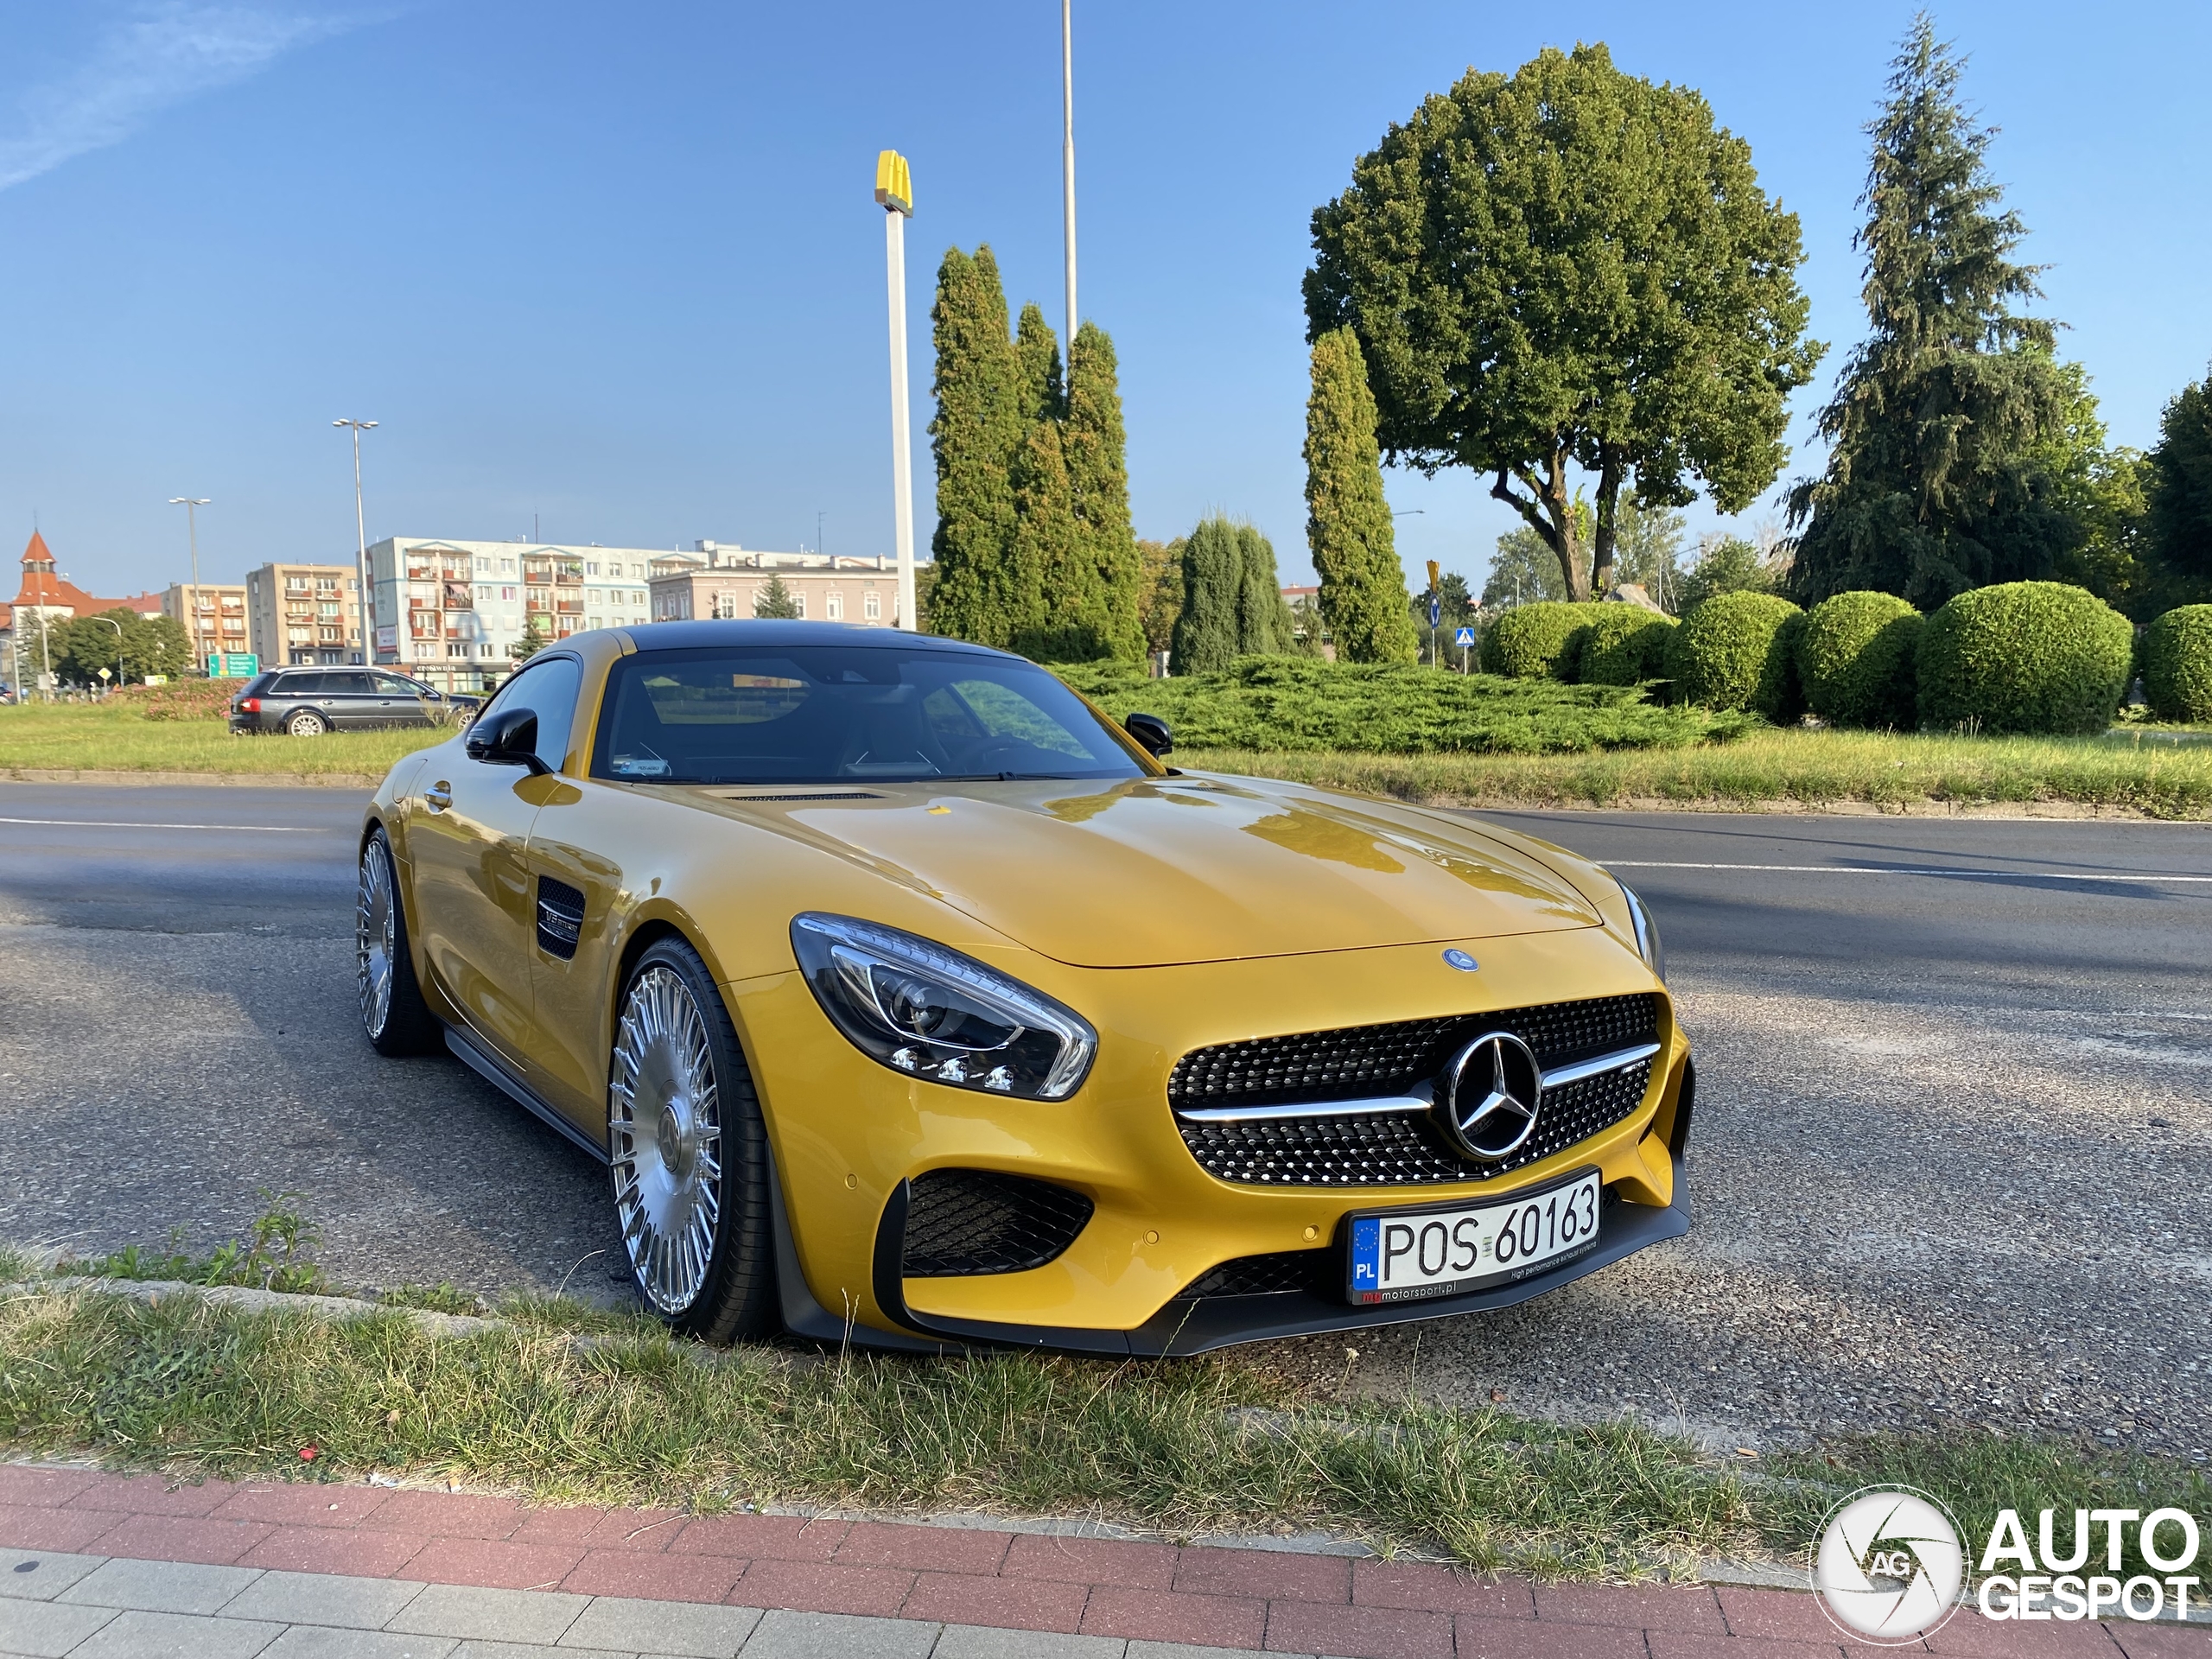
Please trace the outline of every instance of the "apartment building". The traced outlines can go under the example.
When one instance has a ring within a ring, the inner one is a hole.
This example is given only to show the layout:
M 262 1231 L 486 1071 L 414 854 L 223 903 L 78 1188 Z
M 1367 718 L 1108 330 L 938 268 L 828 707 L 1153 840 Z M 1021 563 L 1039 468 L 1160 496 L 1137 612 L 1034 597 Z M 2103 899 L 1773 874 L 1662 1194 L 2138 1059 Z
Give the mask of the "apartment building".
M 374 658 L 450 690 L 487 690 L 512 668 L 512 650 L 534 621 L 540 638 L 550 642 L 590 628 L 643 625 L 650 617 L 650 583 L 654 563 L 671 555 L 653 550 L 416 538 L 396 536 L 370 546 Z
M 779 579 L 804 619 L 889 627 L 897 626 L 897 571 L 888 559 L 751 550 L 700 541 L 694 555 L 660 556 L 652 584 L 653 620 L 753 617 L 759 598 L 772 580 Z
M 319 563 L 269 563 L 248 573 L 245 581 L 247 632 L 251 648 L 265 667 L 307 664 L 334 665 L 362 663 L 357 572 L 351 565 Z
M 162 595 L 161 611 L 181 623 L 191 645 L 194 660 L 202 664 L 212 652 L 243 653 L 251 650 L 246 621 L 246 589 L 243 584 L 179 582 L 170 584 Z

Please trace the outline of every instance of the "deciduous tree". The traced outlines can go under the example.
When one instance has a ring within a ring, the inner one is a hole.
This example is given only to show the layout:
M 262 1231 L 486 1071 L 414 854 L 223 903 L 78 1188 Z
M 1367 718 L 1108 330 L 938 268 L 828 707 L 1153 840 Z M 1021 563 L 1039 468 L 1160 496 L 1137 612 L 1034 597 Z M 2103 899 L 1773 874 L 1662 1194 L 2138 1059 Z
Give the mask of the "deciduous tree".
M 1566 589 L 1578 600 L 1611 584 L 1622 493 L 1654 505 L 1687 504 L 1699 480 L 1725 512 L 1740 511 L 1776 477 L 1784 456 L 1785 397 L 1808 378 L 1821 348 L 1802 338 L 1808 307 L 1794 276 L 1802 258 L 1797 221 L 1760 190 L 1746 143 L 1719 127 L 1699 93 L 1622 73 L 1601 44 L 1543 53 L 1511 76 L 1471 71 L 1447 92 L 1433 96 L 1355 166 L 1352 186 L 1313 216 L 1316 261 L 1304 284 L 1310 340 L 1349 325 L 1357 334 L 1376 398 L 1382 454 L 1429 473 L 1455 464 L 1493 475 L 1492 494 L 1513 505 L 1557 559 Z M 1586 556 L 1573 507 L 1573 467 L 1594 480 L 1594 532 Z

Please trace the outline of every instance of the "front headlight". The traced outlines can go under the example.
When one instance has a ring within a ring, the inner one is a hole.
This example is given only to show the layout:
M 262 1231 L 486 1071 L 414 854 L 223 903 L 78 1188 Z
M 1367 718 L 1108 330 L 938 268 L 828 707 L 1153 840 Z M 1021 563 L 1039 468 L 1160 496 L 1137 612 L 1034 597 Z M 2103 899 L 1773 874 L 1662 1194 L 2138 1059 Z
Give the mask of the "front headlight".
M 1662 983 L 1666 978 L 1665 955 L 1657 928 L 1646 906 L 1635 892 L 1616 877 L 1630 911 L 1638 953 Z
M 982 964 L 924 938 L 855 918 L 808 912 L 791 924 L 793 947 L 809 985 L 827 1015 L 857 1048 L 887 1066 L 938 1084 L 1033 1098 L 1063 1099 L 1082 1084 L 1096 1051 L 1096 1033 L 1090 1025 L 1063 1004 Z

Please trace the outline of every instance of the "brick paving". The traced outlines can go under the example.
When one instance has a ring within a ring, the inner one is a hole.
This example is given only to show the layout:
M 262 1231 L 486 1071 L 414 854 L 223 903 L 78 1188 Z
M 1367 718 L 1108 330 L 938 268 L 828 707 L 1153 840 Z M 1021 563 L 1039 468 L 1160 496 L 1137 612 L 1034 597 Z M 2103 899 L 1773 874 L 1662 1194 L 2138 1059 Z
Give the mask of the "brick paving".
M 1347 1555 L 802 1516 L 531 1506 L 507 1499 L 347 1484 L 183 1484 L 79 1469 L 0 1464 L 0 1659 L 212 1655 L 447 1659 L 536 1653 L 730 1656 L 762 1659 L 1211 1659 L 1237 1651 L 1357 1659 L 1859 1659 L 1843 1642 L 1808 1594 L 1728 1586 L 1551 1585 Z M 2012 1659 L 2212 1659 L 2212 1630 L 2164 1624 L 1993 1624 L 1969 1608 L 1916 1651 Z

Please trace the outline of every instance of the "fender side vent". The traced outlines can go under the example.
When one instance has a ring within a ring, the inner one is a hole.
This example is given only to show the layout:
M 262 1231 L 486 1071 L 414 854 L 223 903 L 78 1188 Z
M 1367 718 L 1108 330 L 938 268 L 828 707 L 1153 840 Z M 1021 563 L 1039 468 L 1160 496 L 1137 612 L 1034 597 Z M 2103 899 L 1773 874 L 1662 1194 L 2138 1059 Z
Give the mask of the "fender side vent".
M 537 940 L 540 948 L 558 959 L 573 959 L 577 949 L 585 911 L 585 895 L 582 891 L 552 878 L 542 876 L 538 879 L 537 905 Z
M 988 1171 L 952 1169 L 929 1172 L 912 1180 L 903 1245 L 903 1274 L 913 1277 L 966 1276 L 1027 1271 L 1049 1263 L 1065 1250 L 1089 1222 L 1095 1207 L 1088 1195 L 1046 1182 Z
M 1223 1262 L 1201 1275 L 1173 1299 L 1179 1301 L 1220 1296 L 1268 1294 L 1321 1290 L 1326 1268 L 1342 1261 L 1338 1251 L 1326 1248 L 1247 1256 Z

